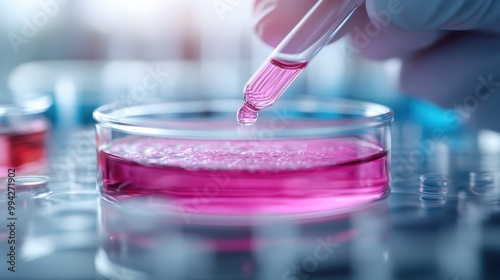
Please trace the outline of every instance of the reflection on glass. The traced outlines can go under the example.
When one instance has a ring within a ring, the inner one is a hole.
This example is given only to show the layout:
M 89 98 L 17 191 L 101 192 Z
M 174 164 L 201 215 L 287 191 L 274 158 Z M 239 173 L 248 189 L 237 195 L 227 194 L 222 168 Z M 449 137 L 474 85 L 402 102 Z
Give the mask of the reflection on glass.
M 106 279 L 290 279 L 307 276 L 312 277 L 350 274 L 355 269 L 363 267 L 373 273 L 385 273 L 389 271 L 388 266 L 389 251 L 387 245 L 390 234 L 389 205 L 388 199 L 371 203 L 363 208 L 352 212 L 319 218 L 291 218 L 287 216 L 249 216 L 244 219 L 232 220 L 221 217 L 209 217 L 188 223 L 181 214 L 171 211 L 169 199 L 135 197 L 116 202 L 100 199 L 99 214 L 99 248 L 96 257 L 96 268 L 99 276 Z M 368 266 L 363 264 L 368 260 L 376 261 L 378 265 Z

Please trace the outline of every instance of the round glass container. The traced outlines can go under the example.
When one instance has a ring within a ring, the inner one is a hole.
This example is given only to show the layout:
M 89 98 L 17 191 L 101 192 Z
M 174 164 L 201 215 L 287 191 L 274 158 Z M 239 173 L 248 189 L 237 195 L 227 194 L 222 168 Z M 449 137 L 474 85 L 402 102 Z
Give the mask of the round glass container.
M 237 124 L 235 114 L 242 100 L 213 100 L 168 102 L 127 107 L 117 104 L 104 105 L 93 112 L 96 121 L 98 158 L 98 186 L 101 196 L 112 201 L 121 201 L 128 198 L 149 196 L 166 198 L 170 202 L 164 206 L 188 216 L 301 215 L 318 215 L 335 213 L 386 197 L 389 191 L 390 175 L 390 128 L 394 113 L 387 107 L 371 103 L 340 99 L 315 100 L 299 99 L 281 101 L 270 109 L 261 111 L 257 125 L 242 127 Z
M 17 176 L 28 175 L 41 172 L 46 168 L 47 162 L 47 150 L 46 143 L 47 133 L 50 127 L 49 122 L 40 114 L 47 110 L 52 103 L 51 97 L 43 93 L 31 92 L 0 92 L 0 177 L 6 177 L 9 169 L 15 169 Z

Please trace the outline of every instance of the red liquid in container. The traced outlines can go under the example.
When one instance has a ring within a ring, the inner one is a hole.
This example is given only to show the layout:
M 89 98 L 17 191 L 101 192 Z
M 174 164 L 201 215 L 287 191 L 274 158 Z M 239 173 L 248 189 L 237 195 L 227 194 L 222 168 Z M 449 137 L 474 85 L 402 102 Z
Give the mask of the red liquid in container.
M 24 172 L 37 172 L 43 170 L 47 164 L 46 160 L 47 156 L 46 142 L 48 127 L 46 120 L 36 120 L 28 124 L 23 123 L 23 127 L 17 128 L 13 131 L 5 133 L 0 133 L 0 177 L 6 177 L 8 173 L 7 170 L 10 168 L 16 168 L 16 173 L 19 177 Z

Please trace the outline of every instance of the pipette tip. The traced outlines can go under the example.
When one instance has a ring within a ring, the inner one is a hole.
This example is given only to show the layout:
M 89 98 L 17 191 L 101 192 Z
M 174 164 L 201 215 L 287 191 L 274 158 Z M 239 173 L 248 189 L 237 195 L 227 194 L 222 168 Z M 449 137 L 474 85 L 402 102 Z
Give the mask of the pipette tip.
M 258 111 L 255 110 L 249 106 L 247 105 L 249 104 L 244 103 L 239 109 L 237 115 L 237 119 L 239 124 L 248 126 L 256 123 L 258 115 Z

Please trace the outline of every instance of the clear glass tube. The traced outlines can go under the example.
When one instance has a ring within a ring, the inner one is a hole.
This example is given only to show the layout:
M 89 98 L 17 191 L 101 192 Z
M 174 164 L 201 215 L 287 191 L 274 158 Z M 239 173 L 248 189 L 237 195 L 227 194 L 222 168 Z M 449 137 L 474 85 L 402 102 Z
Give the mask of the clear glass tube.
M 289 63 L 297 63 L 310 62 L 315 56 L 327 43 L 331 41 L 341 28 L 354 12 L 364 1 L 348 0 L 319 0 L 305 16 L 276 48 L 269 57 L 276 59 L 283 60 Z
M 275 49 L 270 56 L 254 74 L 246 84 L 244 90 L 244 103 L 238 112 L 238 122 L 241 124 L 250 125 L 256 122 L 257 118 L 257 112 L 274 104 L 307 66 L 308 64 L 315 56 L 327 43 L 331 41 L 359 6 L 364 3 L 364 0 L 319 0 L 304 17 Z

